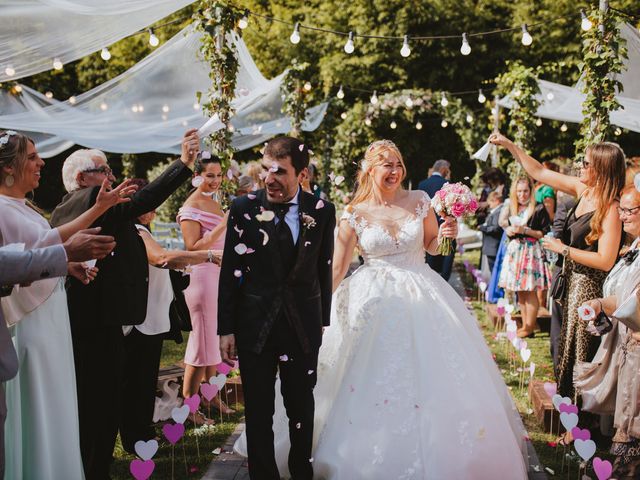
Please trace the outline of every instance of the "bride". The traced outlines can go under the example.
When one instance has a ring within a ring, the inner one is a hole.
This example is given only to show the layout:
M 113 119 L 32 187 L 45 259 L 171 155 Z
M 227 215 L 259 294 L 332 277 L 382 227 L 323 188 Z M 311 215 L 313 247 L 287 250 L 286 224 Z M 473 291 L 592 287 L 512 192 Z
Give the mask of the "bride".
M 401 154 L 391 140 L 373 142 L 367 149 L 358 174 L 358 188 L 339 224 L 333 263 L 334 293 L 330 327 L 325 332 L 319 358 L 314 437 L 314 478 L 350 480 L 356 479 L 495 478 L 527 478 L 526 451 L 523 425 L 473 316 L 453 289 L 424 262 L 424 250 L 435 255 L 440 236 L 455 237 L 457 230 L 455 220 L 449 219 L 439 228 L 427 194 L 420 191 L 406 191 L 401 186 L 406 170 Z M 277 462 L 281 472 L 287 472 L 288 430 L 282 398 L 278 395 L 274 426 Z M 364 259 L 364 264 L 344 280 L 356 246 Z M 245 451 L 243 436 L 236 443 L 238 453 Z

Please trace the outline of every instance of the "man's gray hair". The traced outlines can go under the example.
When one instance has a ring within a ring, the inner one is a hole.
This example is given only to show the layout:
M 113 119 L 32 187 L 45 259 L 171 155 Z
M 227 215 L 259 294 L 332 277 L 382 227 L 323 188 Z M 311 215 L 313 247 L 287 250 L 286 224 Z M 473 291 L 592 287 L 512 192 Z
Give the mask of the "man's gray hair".
M 81 149 L 72 153 L 64 162 L 62 169 L 62 174 L 64 186 L 68 193 L 81 189 L 77 178 L 79 173 L 95 168 L 95 162 L 93 161 L 93 157 L 100 157 L 106 162 L 106 156 L 102 151 L 95 149 Z
M 433 165 L 432 170 L 435 172 L 443 173 L 442 172 L 443 169 L 450 169 L 450 162 L 446 160 L 442 159 L 438 159 Z

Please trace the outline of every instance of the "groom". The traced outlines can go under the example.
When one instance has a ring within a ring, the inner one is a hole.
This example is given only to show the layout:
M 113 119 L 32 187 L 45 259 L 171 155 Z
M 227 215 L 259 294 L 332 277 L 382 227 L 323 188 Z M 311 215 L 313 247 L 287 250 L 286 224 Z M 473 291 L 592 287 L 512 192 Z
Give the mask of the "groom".
M 313 436 L 314 404 L 313 391 L 317 377 L 316 368 L 323 327 L 329 325 L 332 288 L 332 259 L 336 218 L 334 206 L 303 191 L 299 186 L 307 173 L 309 162 L 309 150 L 299 139 L 279 136 L 265 146 L 262 163 L 266 189 L 235 199 L 230 210 L 220 280 L 218 303 L 218 330 L 223 361 L 230 362 L 238 355 L 244 395 L 249 472 L 251 480 L 279 480 L 280 476 L 274 456 L 274 437 L 272 427 L 275 393 L 274 384 L 278 371 L 281 382 L 281 389 L 288 418 L 291 444 L 288 463 L 292 478 L 297 480 L 312 479 L 313 473 L 311 453 Z

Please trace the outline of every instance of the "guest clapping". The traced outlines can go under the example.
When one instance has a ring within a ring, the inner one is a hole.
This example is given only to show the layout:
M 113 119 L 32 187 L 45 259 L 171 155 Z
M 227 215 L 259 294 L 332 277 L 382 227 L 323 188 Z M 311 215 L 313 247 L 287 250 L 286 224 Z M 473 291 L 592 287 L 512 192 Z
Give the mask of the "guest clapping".
M 217 333 L 218 287 L 220 272 L 219 266 L 212 264 L 203 264 L 192 267 L 190 285 L 185 291 L 185 298 L 190 311 L 192 325 L 184 360 L 186 365 L 183 387 L 183 396 L 187 398 L 197 394 L 202 381 L 217 374 L 216 365 L 221 363 L 219 340 Z M 223 177 L 221 162 L 217 157 L 211 156 L 197 162 L 193 183 L 196 188 L 179 211 L 178 216 L 187 250 L 222 250 L 224 246 L 224 235 L 226 230 L 227 216 L 223 211 L 218 200 L 214 199 L 218 195 Z M 218 394 L 214 401 L 216 406 L 224 413 L 234 412 L 223 403 Z M 198 421 L 212 423 L 201 414 Z
M 114 234 L 117 245 L 112 254 L 99 261 L 100 274 L 94 283 L 86 285 L 73 281 L 68 285 L 68 297 L 76 370 L 82 455 L 87 479 L 108 478 L 120 417 L 120 403 L 124 361 L 124 344 L 123 325 L 138 325 L 144 322 L 147 314 L 148 268 L 146 252 L 135 225 L 138 216 L 155 209 L 192 175 L 191 167 L 199 151 L 199 139 L 195 130 L 188 130 L 183 137 L 181 158 L 168 167 L 158 178 L 132 196 L 131 202 L 114 207 L 94 223 L 103 227 L 103 233 Z M 52 214 L 51 221 L 56 225 L 77 217 L 94 204 L 99 184 L 112 182 L 114 178 L 103 153 L 96 150 L 80 150 L 73 153 L 63 164 L 63 179 L 68 193 Z

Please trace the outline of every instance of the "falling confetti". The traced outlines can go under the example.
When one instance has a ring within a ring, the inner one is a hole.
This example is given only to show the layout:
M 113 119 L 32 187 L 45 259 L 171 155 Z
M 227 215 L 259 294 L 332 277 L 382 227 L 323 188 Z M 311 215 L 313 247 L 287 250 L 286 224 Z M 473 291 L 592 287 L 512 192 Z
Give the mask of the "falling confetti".
M 339 176 L 336 176 L 334 182 L 336 186 L 338 186 L 344 182 L 345 178 L 345 177 L 341 175 L 337 175 Z
M 298 145 L 300 146 L 298 147 L 301 152 L 304 150 L 305 145 L 304 144 L 300 144 L 302 145 Z
M 244 255 L 247 251 L 248 250 L 247 247 L 244 243 L 240 243 L 234 247 L 235 252 L 239 255 Z
M 221 447 L 220 449 L 219 447 L 215 449 L 211 452 L 215 455 L 219 455 L 221 452 Z
M 275 213 L 273 211 L 269 210 L 264 210 L 264 211 L 257 215 L 256 216 L 257 221 L 266 222 L 272 221 L 275 217 Z
M 320 209 L 324 207 L 324 203 L 323 200 L 318 200 L 318 202 L 317 202 L 315 207 L 316 209 Z
M 242 276 L 242 272 L 240 270 L 236 270 L 234 271 L 234 275 L 236 278 L 240 278 Z
M 268 241 L 269 241 L 269 237 L 266 231 L 262 229 L 259 229 L 259 232 L 263 234 L 264 236 L 262 244 L 263 246 L 267 245 Z
M 309 241 L 305 241 L 304 246 L 306 247 L 310 245 L 312 243 Z
M 230 168 L 227 172 L 227 177 L 230 181 L 231 180 L 235 177 L 234 176 L 233 172 Z
M 288 356 L 285 354 L 286 355 L 282 355 L 279 357 L 280 361 L 285 362 L 289 361 L 288 360 Z
M 234 229 L 238 234 L 239 239 L 241 237 L 243 233 L 243 229 L 241 229 L 236 225 L 235 224 Z
M 297 429 L 300 429 L 301 427 L 301 423 L 297 423 L 296 426 Z
M 312 375 L 314 372 L 314 370 L 308 370 L 308 375 Z
M 206 151 L 202 151 L 201 156 L 202 159 L 205 160 L 211 159 L 212 155 L 210 151 L 204 150 Z
M 251 220 L 251 218 L 249 214 L 247 213 L 246 213 L 242 216 L 248 220 Z
M 204 178 L 203 177 L 198 175 L 198 176 L 193 177 L 191 183 L 194 188 L 198 188 L 204 182 Z
M 247 193 L 247 197 L 251 200 L 252 200 L 256 199 L 256 195 L 254 194 L 249 193 L 248 195 Z

